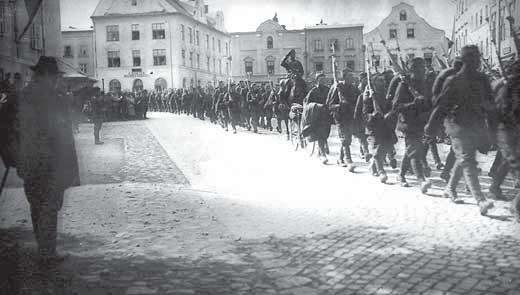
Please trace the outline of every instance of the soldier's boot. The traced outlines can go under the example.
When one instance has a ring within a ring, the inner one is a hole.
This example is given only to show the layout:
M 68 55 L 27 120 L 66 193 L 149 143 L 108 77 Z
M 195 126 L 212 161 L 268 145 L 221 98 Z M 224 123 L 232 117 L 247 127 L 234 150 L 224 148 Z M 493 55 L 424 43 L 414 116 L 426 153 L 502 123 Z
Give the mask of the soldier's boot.
M 354 172 L 356 167 L 353 161 L 352 160 L 351 152 L 350 150 L 350 146 L 345 145 L 344 148 L 345 152 L 346 162 L 347 166 L 346 166 L 349 172 L 352 173 Z
M 453 203 L 458 204 L 462 204 L 464 203 L 463 199 L 459 197 L 456 191 L 449 188 L 448 188 L 443 192 L 443 196 L 446 198 L 449 198 Z
M 388 179 L 388 177 L 386 173 L 384 171 L 382 174 L 381 172 L 379 178 L 381 183 L 386 184 Z
M 410 158 L 405 155 L 401 163 L 399 178 L 400 185 L 403 187 L 409 187 L 409 185 L 406 179 L 406 174 L 407 172 L 410 168 Z
M 492 182 L 489 188 L 489 196 L 491 199 L 498 200 L 507 201 L 507 199 L 503 196 L 502 191 L 500 187 L 505 179 L 510 170 L 508 165 L 504 162 L 499 166 L 497 168 L 496 166 L 494 176 L 492 180 Z

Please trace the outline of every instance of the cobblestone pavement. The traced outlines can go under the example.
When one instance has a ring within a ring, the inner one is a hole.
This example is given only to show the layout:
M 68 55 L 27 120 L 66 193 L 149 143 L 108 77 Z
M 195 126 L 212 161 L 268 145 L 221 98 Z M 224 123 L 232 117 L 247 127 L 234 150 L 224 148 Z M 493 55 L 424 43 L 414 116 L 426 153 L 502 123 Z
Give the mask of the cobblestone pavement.
M 20 189 L 9 188 L 0 206 L 0 226 L 16 236 L 23 249 L 23 294 L 520 294 L 520 226 L 513 222 L 506 202 L 498 202 L 490 217 L 479 216 L 474 201 L 468 198 L 465 205 L 457 206 L 439 197 L 442 182 L 427 196 L 420 194 L 417 189 L 380 184 L 366 172 L 366 165 L 361 163 L 355 175 L 335 166 L 323 166 L 308 157 L 308 151 L 293 152 L 283 137 L 272 134 L 226 133 L 218 127 L 191 118 L 152 113 L 152 119 L 145 122 L 108 123 L 103 130 L 106 145 L 99 147 L 90 144 L 91 125 L 82 126 L 78 140 L 83 186 L 68 190 L 60 220 L 60 250 L 71 255 L 55 272 L 42 274 L 34 269 L 34 246 L 27 206 Z M 481 157 L 481 166 L 485 171 L 489 163 L 489 157 Z M 331 140 L 331 152 L 337 149 L 337 141 Z M 94 157 L 102 159 L 86 163 L 88 158 Z

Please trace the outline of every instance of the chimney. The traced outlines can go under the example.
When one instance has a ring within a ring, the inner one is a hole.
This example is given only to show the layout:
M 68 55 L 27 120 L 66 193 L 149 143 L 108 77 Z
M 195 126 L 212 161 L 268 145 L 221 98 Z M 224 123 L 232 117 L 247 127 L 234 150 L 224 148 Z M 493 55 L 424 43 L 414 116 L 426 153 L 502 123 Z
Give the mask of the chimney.
M 204 5 L 204 13 L 207 14 L 209 13 L 209 5 Z

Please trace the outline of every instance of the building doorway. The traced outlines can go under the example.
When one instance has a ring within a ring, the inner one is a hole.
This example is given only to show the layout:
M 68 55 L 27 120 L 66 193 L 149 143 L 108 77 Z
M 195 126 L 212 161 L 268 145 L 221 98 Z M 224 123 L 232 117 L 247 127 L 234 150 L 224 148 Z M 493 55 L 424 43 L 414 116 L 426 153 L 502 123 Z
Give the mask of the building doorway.
M 135 79 L 133 83 L 133 92 L 136 92 L 143 91 L 144 87 L 143 85 L 143 81 L 140 79 Z
M 167 84 L 166 80 L 162 78 L 157 78 L 155 82 L 155 87 L 154 87 L 156 91 L 162 91 L 166 89 L 167 88 Z

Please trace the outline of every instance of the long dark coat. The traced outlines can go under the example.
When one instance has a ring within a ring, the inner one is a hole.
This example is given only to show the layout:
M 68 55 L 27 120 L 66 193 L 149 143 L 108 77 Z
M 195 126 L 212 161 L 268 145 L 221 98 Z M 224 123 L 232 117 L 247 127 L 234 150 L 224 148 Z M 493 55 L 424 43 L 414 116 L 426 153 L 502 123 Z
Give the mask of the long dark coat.
M 21 96 L 18 116 L 20 124 L 20 154 L 17 170 L 18 174 L 25 182 L 44 177 L 51 183 L 56 184 L 56 191 L 64 190 L 71 186 L 79 185 L 79 173 L 70 115 L 69 105 L 63 100 L 67 98 L 48 85 L 39 81 L 34 81 L 25 88 Z

